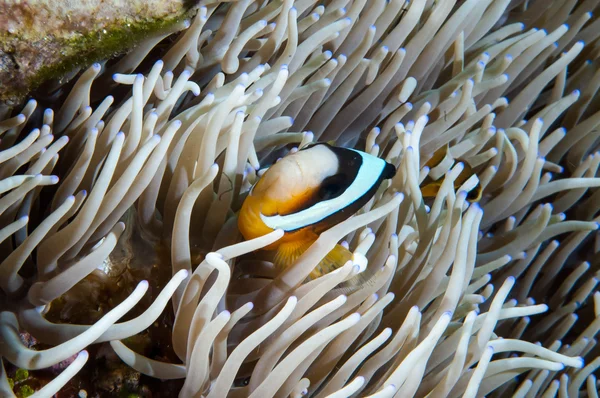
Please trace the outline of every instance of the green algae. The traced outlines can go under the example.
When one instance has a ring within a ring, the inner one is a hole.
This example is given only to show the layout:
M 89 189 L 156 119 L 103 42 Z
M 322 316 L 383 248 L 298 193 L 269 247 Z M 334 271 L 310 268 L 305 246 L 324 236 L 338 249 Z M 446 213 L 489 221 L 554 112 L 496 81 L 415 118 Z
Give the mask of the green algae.
M 17 396 L 20 398 L 25 398 L 30 396 L 34 394 L 36 392 L 35 391 L 31 386 L 27 385 L 24 385 L 20 387 L 17 393 Z
M 103 28 L 83 33 L 77 32 L 72 32 L 66 37 L 55 37 L 49 34 L 37 42 L 30 42 L 31 48 L 43 48 L 45 44 L 60 53 L 58 59 L 53 62 L 44 63 L 35 73 L 14 86 L 4 86 L 0 91 L 0 102 L 15 103 L 23 99 L 28 93 L 37 88 L 47 81 L 60 78 L 76 68 L 86 68 L 94 63 L 120 55 L 134 48 L 136 44 L 147 38 L 165 33 L 177 24 L 192 16 L 195 11 L 189 9 L 181 13 L 160 18 L 133 21 L 121 20 L 116 24 L 108 25 Z M 0 53 L 11 54 L 15 52 L 16 43 L 27 41 L 22 35 L 5 32 L 1 32 L 0 37 Z

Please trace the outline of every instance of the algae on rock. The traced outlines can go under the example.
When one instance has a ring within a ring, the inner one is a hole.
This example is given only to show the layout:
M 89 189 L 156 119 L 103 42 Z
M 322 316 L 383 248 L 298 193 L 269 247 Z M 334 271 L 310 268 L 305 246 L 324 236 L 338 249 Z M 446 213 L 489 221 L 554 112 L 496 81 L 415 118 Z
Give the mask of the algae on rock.
M 172 29 L 194 13 L 194 2 L 186 0 L 132 0 L 124 2 L 119 0 L 83 0 L 74 2 L 67 0 L 7 0 L 0 3 L 0 104 L 13 105 L 22 101 L 29 92 L 48 80 L 61 78 L 77 68 L 85 68 L 94 62 L 112 57 L 130 50 L 143 39 L 161 34 Z

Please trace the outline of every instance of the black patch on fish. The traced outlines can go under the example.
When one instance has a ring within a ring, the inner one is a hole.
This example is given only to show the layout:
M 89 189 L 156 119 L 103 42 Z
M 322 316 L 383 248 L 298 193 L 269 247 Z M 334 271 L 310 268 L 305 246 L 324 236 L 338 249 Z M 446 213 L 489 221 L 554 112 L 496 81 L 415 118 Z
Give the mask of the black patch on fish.
M 280 213 L 281 216 L 284 216 L 297 213 L 308 209 L 322 201 L 329 200 L 341 196 L 354 181 L 363 162 L 362 157 L 354 151 L 343 148 L 334 147 L 326 143 L 315 143 L 304 147 L 301 151 L 320 145 L 326 146 L 332 152 L 336 155 L 338 162 L 338 168 L 337 173 L 324 179 L 321 183 L 317 193 L 311 198 L 305 202 L 299 207 L 290 212 Z
M 338 224 L 347 219 L 357 212 L 361 208 L 375 195 L 380 185 L 385 179 L 385 168 L 384 171 L 379 177 L 373 186 L 363 195 L 355 201 L 349 204 L 345 207 L 325 218 L 317 223 L 312 225 L 316 233 L 320 233 L 326 230 L 332 226 Z
M 363 163 L 362 156 L 353 150 L 332 146 L 326 143 L 316 143 L 307 146 L 301 150 L 306 150 L 318 145 L 324 145 L 337 156 L 339 166 L 338 173 L 323 180 L 316 196 L 302 206 L 302 208 L 294 211 L 294 213 L 308 209 L 321 201 L 328 200 L 342 195 L 350 185 L 354 182 Z M 313 227 L 315 232 L 319 233 L 327 229 L 331 226 L 339 223 L 347 219 L 354 214 L 370 200 L 375 194 L 383 180 L 393 178 L 396 173 L 396 169 L 394 165 L 387 162 L 381 174 L 373 186 L 367 192 L 354 202 L 348 203 L 345 207 L 314 224 L 301 227 L 285 232 L 293 232 L 308 227 Z
M 397 171 L 395 166 L 392 164 L 386 162 L 386 164 L 382 173 L 383 179 L 389 179 L 393 178 L 396 174 Z
M 317 196 L 320 201 L 329 200 L 338 197 L 344 193 L 348 186 L 347 178 L 343 173 L 339 173 L 332 176 L 326 178 L 322 183 L 317 194 Z

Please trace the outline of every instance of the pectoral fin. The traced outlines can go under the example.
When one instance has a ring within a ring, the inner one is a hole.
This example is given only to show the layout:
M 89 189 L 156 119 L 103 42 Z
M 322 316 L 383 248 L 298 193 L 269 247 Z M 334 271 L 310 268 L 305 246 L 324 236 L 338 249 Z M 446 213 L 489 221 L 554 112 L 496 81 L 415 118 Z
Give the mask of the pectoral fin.
M 296 261 L 310 246 L 316 240 L 308 240 L 294 241 L 283 243 L 279 246 L 276 252 L 274 259 L 274 264 L 277 268 L 281 269 L 285 269 L 293 265 Z
M 276 267 L 280 269 L 285 269 L 293 265 L 298 259 L 312 244 L 316 240 L 305 240 L 283 243 L 278 247 L 273 260 Z M 341 267 L 352 258 L 352 253 L 347 249 L 340 245 L 336 245 L 319 263 L 311 273 L 309 278 L 314 279 Z

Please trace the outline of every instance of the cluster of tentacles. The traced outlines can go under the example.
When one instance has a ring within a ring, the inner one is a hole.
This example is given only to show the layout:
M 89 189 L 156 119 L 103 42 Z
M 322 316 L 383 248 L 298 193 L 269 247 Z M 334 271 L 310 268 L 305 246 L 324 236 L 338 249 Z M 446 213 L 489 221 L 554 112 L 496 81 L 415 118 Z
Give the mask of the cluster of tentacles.
M 591 17 L 600 0 L 330 0 L 200 1 L 195 19 L 182 23 L 181 32 L 149 38 L 122 58 L 90 66 L 70 84 L 51 84 L 39 104 L 32 99 L 20 109 L 0 108 L 0 287 L 2 291 L 0 321 L 1 395 L 49 397 L 63 389 L 82 396 L 93 393 L 76 373 L 112 356 L 141 376 L 173 381 L 181 397 L 505 397 L 597 397 L 599 385 L 593 373 L 600 365 L 596 336 L 600 328 L 599 274 L 600 166 L 600 20 Z M 242 241 L 236 227 L 236 211 L 265 166 L 311 142 L 330 140 L 380 156 L 397 166 L 398 172 L 358 214 L 325 232 L 293 266 L 281 272 L 252 253 L 282 237 L 280 230 L 251 241 Z M 339 286 L 362 270 L 352 263 L 316 279 L 306 279 L 317 263 L 340 241 L 368 261 L 369 282 L 348 289 Z M 441 182 L 436 197 L 425 201 L 420 188 L 424 180 Z M 140 342 L 139 335 L 157 339 L 152 350 Z M 461 184 L 456 184 L 466 167 L 474 173 Z M 481 189 L 481 201 L 470 201 L 469 192 Z M 32 370 L 25 381 L 15 376 L 21 369 Z M 131 392 L 144 396 L 142 381 Z

